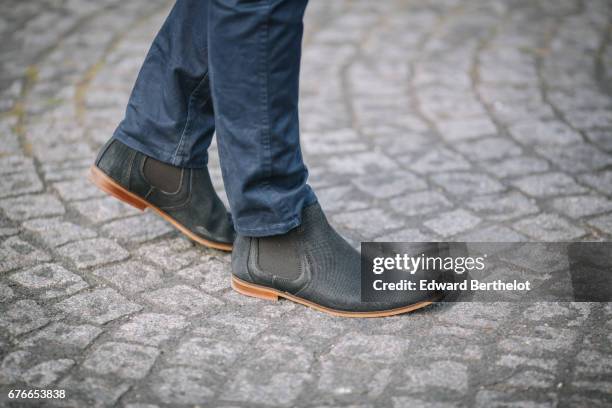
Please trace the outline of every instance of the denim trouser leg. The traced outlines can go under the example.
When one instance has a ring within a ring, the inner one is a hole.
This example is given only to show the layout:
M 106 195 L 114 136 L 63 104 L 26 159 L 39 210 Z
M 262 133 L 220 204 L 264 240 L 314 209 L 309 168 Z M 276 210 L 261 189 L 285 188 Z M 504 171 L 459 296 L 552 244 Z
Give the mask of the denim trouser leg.
M 155 38 L 137 78 L 126 111 L 125 117 L 115 132 L 114 137 L 131 147 L 159 160 L 176 166 L 197 168 L 207 166 L 207 152 L 215 129 L 214 114 L 210 97 L 206 32 L 209 0 L 178 0 Z
M 302 208 L 317 200 L 306 181 L 308 173 L 303 161 L 299 141 L 298 100 L 303 15 L 308 0 L 179 0 L 156 38 L 140 73 L 129 103 L 125 118 L 114 136 L 132 147 L 160 160 L 180 166 L 197 167 L 207 164 L 206 152 L 216 126 L 222 172 L 236 230 L 243 235 L 258 236 L 281 234 L 299 225 Z
M 302 22 L 307 0 L 210 0 L 208 33 L 210 74 L 222 171 L 233 215 L 237 221 L 236 230 L 243 235 L 258 236 L 281 234 L 300 224 L 301 208 L 317 200 L 306 182 L 308 173 L 303 162 L 299 140 L 298 101 L 300 63 L 303 26 Z

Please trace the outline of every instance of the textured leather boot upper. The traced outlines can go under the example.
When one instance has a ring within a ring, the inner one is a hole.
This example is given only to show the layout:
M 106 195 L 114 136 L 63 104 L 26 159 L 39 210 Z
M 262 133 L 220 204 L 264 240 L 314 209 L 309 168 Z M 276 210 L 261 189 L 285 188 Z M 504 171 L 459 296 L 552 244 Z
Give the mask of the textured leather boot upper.
M 232 267 L 234 275 L 244 281 L 273 288 L 299 297 L 329 308 L 344 311 L 357 311 L 362 312 L 394 309 L 431 299 L 436 295 L 432 293 L 406 292 L 397 291 L 387 294 L 383 302 L 361 302 L 361 265 L 360 254 L 331 227 L 317 202 L 305 208 L 302 214 L 302 222 L 300 226 L 283 235 L 260 238 L 238 236 L 235 242 L 232 257 Z
M 234 231 L 230 216 L 214 189 L 207 168 L 192 169 L 175 167 L 158 161 L 130 148 L 116 139 L 111 139 L 104 147 L 96 160 L 95 165 L 124 188 L 141 197 L 164 212 L 194 233 L 205 239 L 223 243 L 232 243 L 234 238 Z

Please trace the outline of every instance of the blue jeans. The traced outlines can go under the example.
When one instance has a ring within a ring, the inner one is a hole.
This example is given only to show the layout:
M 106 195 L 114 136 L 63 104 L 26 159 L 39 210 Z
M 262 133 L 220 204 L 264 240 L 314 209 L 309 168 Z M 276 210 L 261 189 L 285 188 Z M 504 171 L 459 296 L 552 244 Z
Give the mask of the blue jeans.
M 216 130 L 223 179 L 237 233 L 248 236 L 265 236 L 285 233 L 300 224 L 302 208 L 317 200 L 307 182 L 308 171 L 303 162 L 299 139 L 298 100 L 303 16 L 308 0 L 178 0 L 154 41 L 138 76 L 127 107 L 125 117 L 115 132 L 114 137 L 131 147 L 158 160 L 178 166 L 195 168 L 207 166 L 207 151 Z

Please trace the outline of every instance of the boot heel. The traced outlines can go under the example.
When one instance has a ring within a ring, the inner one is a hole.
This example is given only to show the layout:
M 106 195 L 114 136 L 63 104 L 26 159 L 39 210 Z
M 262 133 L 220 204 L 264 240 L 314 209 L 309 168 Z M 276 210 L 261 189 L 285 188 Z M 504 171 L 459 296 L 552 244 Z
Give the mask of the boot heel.
M 130 205 L 142 211 L 144 211 L 148 206 L 146 202 L 124 188 L 118 184 L 98 168 L 96 166 L 92 166 L 89 171 L 88 178 L 90 181 L 103 191 L 125 203 Z
M 232 277 L 231 284 L 232 288 L 239 293 L 244 295 L 262 299 L 266 300 L 277 301 L 279 297 L 274 291 L 255 285 L 249 284 L 245 282 L 241 281 L 234 277 Z

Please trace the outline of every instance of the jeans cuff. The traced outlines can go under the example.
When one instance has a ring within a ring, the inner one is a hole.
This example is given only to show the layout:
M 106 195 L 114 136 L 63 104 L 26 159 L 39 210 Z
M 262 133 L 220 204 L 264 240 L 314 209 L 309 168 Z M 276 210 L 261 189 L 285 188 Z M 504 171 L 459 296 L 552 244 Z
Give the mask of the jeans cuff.
M 245 228 L 235 225 L 235 228 L 238 233 L 244 236 L 253 237 L 262 237 L 278 235 L 282 235 L 295 228 L 301 224 L 301 220 L 299 216 L 295 216 L 289 220 L 285 222 L 280 223 L 271 225 L 267 225 L 263 227 L 249 228 Z
M 242 227 L 234 223 L 235 230 L 241 235 L 249 237 L 262 237 L 278 235 L 282 235 L 299 226 L 302 222 L 301 216 L 304 208 L 318 201 L 317 196 L 309 189 L 309 194 L 296 214 L 287 221 L 271 225 L 266 225 L 261 227 L 247 228 Z
M 179 161 L 173 163 L 174 153 L 171 153 L 159 150 L 143 143 L 136 139 L 124 133 L 118 128 L 112 136 L 129 147 L 157 160 L 170 165 L 178 167 L 199 169 L 197 168 L 206 168 L 208 164 L 208 156 L 201 157 L 196 161 L 190 158 L 177 160 Z

